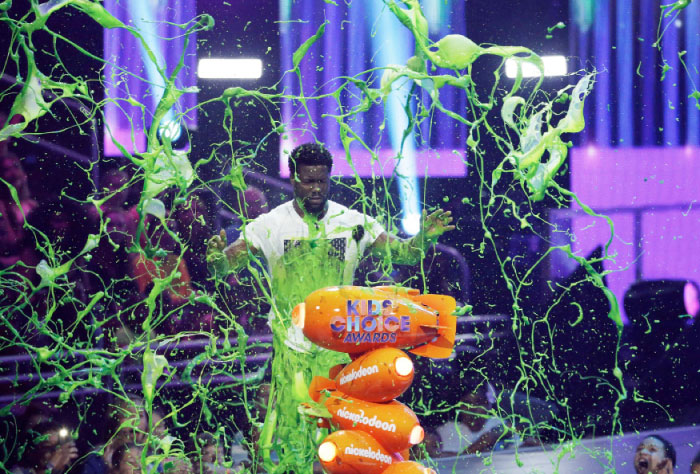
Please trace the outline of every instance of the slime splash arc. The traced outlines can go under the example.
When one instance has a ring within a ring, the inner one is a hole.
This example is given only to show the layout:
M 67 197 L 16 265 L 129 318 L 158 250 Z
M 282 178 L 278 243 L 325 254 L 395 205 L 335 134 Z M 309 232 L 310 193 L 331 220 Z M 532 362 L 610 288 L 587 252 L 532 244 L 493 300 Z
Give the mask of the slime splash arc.
M 47 68 L 36 57 L 39 35 L 45 34 L 62 47 L 105 64 L 103 60 L 54 31 L 53 15 L 76 15 L 108 29 L 122 29 L 141 44 L 163 80 L 163 92 L 155 110 L 150 110 L 142 97 L 128 97 L 153 125 L 133 123 L 133 135 L 147 129 L 147 151 L 130 154 L 116 136 L 109 137 L 138 172 L 130 184 L 144 186 L 137 204 L 138 226 L 131 253 L 156 262 L 166 256 L 180 263 L 190 243 L 177 232 L 159 195 L 164 191 L 175 192 L 177 202 L 220 181 L 203 181 L 205 165 L 218 159 L 222 149 L 237 149 L 231 128 L 246 101 L 260 101 L 271 109 L 293 102 L 313 121 L 317 104 L 337 98 L 337 109 L 325 117 L 336 122 L 349 163 L 357 147 L 376 157 L 380 149 L 360 133 L 357 120 L 385 107 L 385 101 L 405 82 L 417 92 L 405 106 L 409 121 L 406 133 L 440 114 L 468 128 L 468 137 L 457 153 L 468 151 L 479 188 L 475 199 L 464 198 L 461 203 L 472 207 L 483 232 L 472 249 L 483 258 L 488 251 L 494 253 L 512 310 L 512 330 L 519 350 L 506 362 L 519 370 L 511 383 L 528 397 L 537 390 L 560 409 L 548 424 L 559 440 L 560 458 L 580 439 L 579 429 L 587 420 L 570 421 L 582 412 L 550 378 L 567 382 L 587 378 L 606 390 L 598 400 L 613 400 L 613 410 L 596 414 L 611 433 L 621 432 L 619 405 L 625 399 L 650 404 L 642 393 L 627 394 L 618 358 L 619 340 L 606 363 L 585 374 L 561 370 L 562 352 L 555 349 L 551 314 L 557 303 L 542 311 L 525 307 L 525 293 L 548 255 L 561 251 L 585 269 L 585 280 L 602 289 L 610 299 L 610 318 L 621 332 L 618 305 L 595 266 L 599 261 L 578 256 L 569 245 L 549 248 L 544 257 L 524 271 L 513 272 L 514 260 L 504 254 L 494 222 L 502 218 L 526 232 L 543 220 L 532 204 L 547 198 L 564 207 L 579 199 L 554 180 L 565 167 L 570 144 L 567 137 L 584 129 L 583 107 L 595 81 L 595 73 L 583 74 L 579 81 L 541 99 L 540 80 L 527 90 L 520 74 L 505 90 L 499 76 L 503 65 L 495 68 L 488 98 L 477 93 L 475 67 L 480 57 L 514 58 L 520 64 L 529 63 L 541 70 L 541 60 L 533 51 L 520 46 L 480 45 L 457 33 L 434 38 L 417 0 L 383 1 L 387 8 L 414 37 L 415 53 L 406 63 L 351 71 L 323 93 L 302 88 L 302 67 L 315 55 L 315 43 L 327 42 L 326 21 L 294 51 L 289 75 L 298 78 L 299 91 L 282 93 L 231 87 L 217 97 L 197 105 L 197 111 L 224 104 L 226 115 L 221 125 L 229 139 L 214 147 L 210 157 L 196 160 L 159 141 L 157 131 L 176 107 L 177 98 L 196 90 L 178 88 L 175 78 L 185 62 L 165 65 L 152 51 L 140 30 L 117 19 L 98 2 L 86 0 L 31 1 L 25 15 L 9 15 L 21 3 L 0 0 L 0 19 L 12 33 L 6 64 L 17 64 L 17 88 L 7 122 L 0 125 L 0 140 L 32 138 L 40 119 L 59 112 L 57 105 L 68 99 L 81 102 L 89 119 L 103 117 L 105 103 L 121 99 L 94 97 L 92 82 L 71 72 L 54 46 L 55 67 Z M 149 348 L 190 337 L 191 333 L 165 334 L 160 330 L 174 313 L 160 307 L 160 299 L 175 286 L 179 265 L 171 265 L 158 275 L 147 298 L 112 310 L 106 305 L 118 296 L 113 282 L 102 282 L 81 297 L 75 285 L 85 273 L 80 263 L 92 256 L 99 245 L 111 245 L 102 205 L 124 189 L 78 200 L 68 188 L 65 195 L 97 211 L 99 225 L 78 256 L 67 256 L 27 221 L 23 226 L 33 233 L 39 264 L 20 264 L 0 272 L 1 290 L 14 299 L 0 308 L 0 316 L 10 335 L 2 334 L 1 348 L 13 347 L 38 355 L 29 377 L 41 382 L 0 410 L 5 417 L 12 408 L 59 390 L 63 404 L 83 391 L 96 389 L 127 399 L 119 369 L 128 358 L 143 362 L 145 409 L 150 416 L 154 402 L 172 406 L 168 416 L 178 428 L 190 432 L 205 428 L 185 418 L 185 406 L 199 404 L 208 429 L 223 429 L 217 410 L 228 415 L 239 402 L 213 396 L 227 389 L 242 390 L 234 381 L 218 388 L 197 372 L 200 365 L 216 365 L 218 373 L 233 381 L 241 370 L 229 368 L 246 360 L 247 335 L 231 309 L 214 295 L 199 290 L 182 303 L 185 308 L 203 304 L 217 316 L 225 340 L 215 331 L 197 331 L 212 344 L 183 370 Z M 367 411 L 353 411 L 349 399 L 372 403 L 390 403 L 414 377 L 409 358 L 387 352 L 408 346 L 415 354 L 436 356 L 452 350 L 443 312 L 414 325 L 411 312 L 399 313 L 384 301 L 393 299 L 375 288 L 372 296 L 354 296 L 319 328 L 320 346 L 346 352 L 356 360 L 325 380 L 316 378 L 317 393 L 338 393 L 337 423 L 352 422 L 384 432 L 399 433 L 401 423 Z M 336 269 L 321 257 L 317 265 L 299 264 L 301 282 L 291 267 L 263 288 L 265 300 L 277 307 L 280 316 L 272 323 L 274 351 L 272 374 L 281 397 L 271 400 L 260 438 L 263 453 L 276 450 L 282 463 L 275 464 L 266 453 L 260 456 L 268 472 L 309 472 L 316 447 L 308 441 L 314 431 L 293 419 L 299 403 L 309 398 L 306 377 L 329 366 L 329 352 L 301 356 L 285 346 L 289 313 L 307 295 L 317 288 L 339 284 Z M 358 429 L 335 431 L 317 453 L 323 462 L 335 456 L 390 461 L 379 466 L 385 474 L 403 467 L 373 436 Z M 262 142 L 252 144 L 256 153 L 224 153 L 227 169 L 221 182 L 244 191 L 244 166 L 254 161 Z M 107 330 L 109 320 L 127 326 L 136 314 L 146 314 L 128 344 L 117 348 Z M 383 215 L 391 214 L 387 201 L 369 192 L 358 177 L 354 186 L 360 206 Z M 180 254 L 164 248 L 145 229 L 146 219 L 157 219 L 165 232 L 183 249 Z M 70 329 L 86 329 L 87 341 L 71 337 L 57 315 L 72 305 L 78 314 Z M 205 14 L 179 26 L 184 36 L 214 28 L 213 18 Z M 169 400 L 163 386 L 178 376 L 192 391 L 183 399 Z M 465 95 L 467 106 L 449 109 L 441 98 L 453 92 Z M 311 327 L 315 308 L 308 305 L 296 311 L 296 320 Z M 294 128 L 270 111 L 274 133 L 284 134 Z M 244 384 L 240 407 L 249 421 L 255 416 Z M 165 459 L 168 447 L 149 435 L 157 459 Z M 500 164 L 487 163 L 487 142 L 494 140 Z M 18 209 L 22 208 L 17 190 L 3 181 Z M 679 0 L 669 5 L 675 15 L 692 2 Z M 361 100 L 349 106 L 339 99 L 349 91 Z M 403 295 L 415 305 L 417 318 L 426 309 L 412 295 Z M 60 127 L 81 129 L 82 119 L 74 117 Z M 582 211 L 592 218 L 605 218 L 579 201 Z M 499 409 L 515 406 L 512 398 L 499 397 Z M 346 2 L 326 1 L 324 9 L 343 8 Z M 612 221 L 608 220 L 611 233 L 602 260 L 609 259 L 608 248 L 613 239 Z M 536 435 L 539 425 L 528 419 L 527 430 Z M 81 421 L 88 415 L 87 404 L 79 404 Z M 41 300 L 45 310 L 35 311 L 31 300 Z M 583 309 L 572 327 L 589 318 Z M 237 335 L 238 345 L 229 345 L 228 334 Z M 96 309 L 103 311 L 102 319 L 90 319 Z M 310 449 L 310 456 L 300 459 L 299 452 Z M 537 329 L 545 327 L 544 341 Z M 77 362 L 64 354 L 82 357 Z
M 315 376 L 308 390 L 312 400 L 326 408 L 330 426 L 340 429 L 325 438 L 317 452 L 324 470 L 333 474 L 403 472 L 427 473 L 433 471 L 408 460 L 408 449 L 423 441 L 424 431 L 412 409 L 395 400 L 412 384 L 414 373 L 412 361 L 401 349 L 408 348 L 413 354 L 435 358 L 447 358 L 452 354 L 456 332 L 455 299 L 449 296 L 429 294 L 421 295 L 418 290 L 391 286 L 375 287 L 340 286 L 321 289 L 313 292 L 293 309 L 292 320 L 309 340 L 324 348 L 350 354 L 354 359 L 351 363 L 330 368 L 329 377 Z M 322 418 L 318 426 L 327 426 Z

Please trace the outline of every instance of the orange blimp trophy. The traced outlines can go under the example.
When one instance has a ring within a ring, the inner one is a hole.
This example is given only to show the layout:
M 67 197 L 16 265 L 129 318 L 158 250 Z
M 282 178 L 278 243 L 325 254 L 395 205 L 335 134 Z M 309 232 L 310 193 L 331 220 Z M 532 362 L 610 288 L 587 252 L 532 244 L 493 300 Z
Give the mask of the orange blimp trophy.
M 407 390 L 414 378 L 413 362 L 402 349 L 417 355 L 435 358 L 447 358 L 452 354 L 456 333 L 455 300 L 447 295 L 421 295 L 418 290 L 395 287 L 373 287 L 341 286 L 321 289 L 309 294 L 304 302 L 294 308 L 292 319 L 308 339 L 321 347 L 349 354 L 354 361 L 346 365 L 334 367 L 327 377 L 314 377 L 309 389 L 311 398 L 325 407 L 330 417 L 330 424 L 338 430 L 328 436 L 319 446 L 318 455 L 324 469 L 331 474 L 361 473 L 435 473 L 430 469 L 408 460 L 408 449 L 423 441 L 424 431 L 412 410 L 394 399 Z

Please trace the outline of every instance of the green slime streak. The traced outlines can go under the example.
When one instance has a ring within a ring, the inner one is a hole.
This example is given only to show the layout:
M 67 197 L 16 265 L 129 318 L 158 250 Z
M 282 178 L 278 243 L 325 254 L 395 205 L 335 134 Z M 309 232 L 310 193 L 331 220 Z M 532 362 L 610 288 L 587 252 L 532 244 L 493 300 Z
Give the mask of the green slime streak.
M 0 2 L 1 20 L 13 30 L 10 58 L 19 66 L 21 58 L 27 64 L 10 115 L 22 114 L 22 122 L 0 128 L 0 140 L 23 136 L 31 123 L 51 112 L 57 102 L 70 97 L 90 106 L 84 120 L 75 119 L 77 128 L 89 122 L 110 99 L 99 102 L 93 98 L 85 81 L 70 74 L 58 56 L 61 74 L 40 72 L 34 57 L 32 34 L 42 30 L 93 59 L 101 60 L 46 26 L 50 15 L 66 8 L 83 12 L 105 28 L 124 28 L 141 42 L 166 84 L 147 137 L 147 152 L 131 156 L 113 136 L 112 141 L 137 168 L 144 185 L 137 207 L 139 218 L 137 237 L 129 251 L 161 265 L 168 256 L 179 263 L 190 243 L 178 236 L 159 196 L 165 190 L 176 190 L 176 202 L 184 202 L 198 178 L 197 168 L 215 159 L 219 149 L 227 149 L 232 158 L 230 173 L 221 179 L 239 191 L 246 188 L 242 167 L 256 157 L 262 143 L 248 154 L 241 153 L 232 139 L 233 103 L 251 99 L 276 107 L 281 101 L 299 101 L 311 121 L 307 102 L 335 97 L 339 111 L 323 116 L 337 121 L 348 162 L 352 164 L 350 144 L 359 144 L 376 159 L 378 152 L 352 129 L 349 120 L 383 103 L 397 81 L 408 80 L 428 94 L 429 102 L 418 104 L 418 113 L 413 117 L 406 102 L 410 130 L 439 112 L 469 127 L 467 146 L 474 156 L 483 198 L 477 202 L 485 238 L 477 251 L 484 253 L 487 242 L 495 251 L 513 301 L 513 331 L 517 336 L 534 320 L 519 305 L 521 293 L 544 256 L 521 277 L 510 274 L 488 222 L 499 214 L 509 215 L 525 230 L 536 217 L 527 206 L 548 196 L 562 203 L 578 198 L 552 181 L 566 161 L 568 146 L 561 135 L 583 130 L 583 103 L 593 84 L 594 75 L 585 75 L 578 84 L 561 90 L 548 102 L 535 101 L 542 78 L 525 98 L 517 95 L 523 82 L 520 74 L 503 98 L 496 97 L 501 68 L 497 69 L 490 97 L 481 102 L 471 76 L 474 62 L 488 54 L 543 68 L 541 58 L 527 48 L 508 46 L 479 46 L 463 35 L 448 35 L 435 42 L 429 39 L 427 22 L 417 0 L 385 1 L 390 11 L 414 34 L 416 54 L 404 64 L 385 67 L 379 88 L 365 78 L 377 70 L 364 71 L 348 78 L 332 92 L 301 97 L 231 87 L 219 98 L 199 104 L 198 108 L 221 101 L 226 108 L 223 126 L 230 139 L 214 146 L 210 157 L 191 166 L 188 157 L 156 139 L 157 126 L 182 94 L 195 91 L 177 89 L 174 79 L 184 63 L 183 58 L 169 76 L 138 31 L 119 22 L 98 3 L 86 0 L 31 2 L 31 11 L 17 22 L 7 15 L 11 1 Z M 73 297 L 72 276 L 100 243 L 110 241 L 101 207 L 112 195 L 88 200 L 98 212 L 101 225 L 78 256 L 70 258 L 56 252 L 48 237 L 30 226 L 44 259 L 33 269 L 19 265 L 0 271 L 2 290 L 14 296 L 13 305 L 0 310 L 0 317 L 11 334 L 2 336 L 0 348 L 16 346 L 38 356 L 32 361 L 38 382 L 16 403 L 23 403 L 51 390 L 63 390 L 59 401 L 66 404 L 76 390 L 95 387 L 126 401 L 126 392 L 118 368 L 134 357 L 142 361 L 141 388 L 149 421 L 147 443 L 152 454 L 142 457 L 144 469 L 151 469 L 173 456 L 184 458 L 183 444 L 171 437 L 160 439 L 153 435 L 153 404 L 160 399 L 171 405 L 166 418 L 176 426 L 195 434 L 214 424 L 224 430 L 214 415 L 238 407 L 259 427 L 261 459 L 254 458 L 254 470 L 260 461 L 268 472 L 310 472 L 318 441 L 314 424 L 299 414 L 298 404 L 308 401 L 307 386 L 313 375 L 326 375 L 330 366 L 347 361 L 347 356 L 314 348 L 307 354 L 292 351 L 285 345 L 291 308 L 314 289 L 346 283 L 342 268 L 329 264 L 321 233 L 314 236 L 267 274 L 249 266 L 274 312 L 272 382 L 265 423 L 256 422 L 249 393 L 260 383 L 254 375 L 229 384 L 214 385 L 198 367 L 207 362 L 222 363 L 211 370 L 213 375 L 248 375 L 244 357 L 253 348 L 230 308 L 205 292 L 195 291 L 181 307 L 166 309 L 159 303 L 179 276 L 176 264 L 157 278 L 145 301 L 115 310 L 103 321 L 87 322 L 91 310 L 113 299 L 112 283 L 82 301 Z M 191 304 L 206 304 L 217 317 L 224 335 L 223 344 L 217 346 L 218 334 L 201 332 L 211 343 L 182 370 L 174 366 L 157 349 L 192 335 L 159 336 L 157 330 Z M 564 410 L 569 408 L 547 381 L 545 369 L 520 358 L 521 377 L 516 386 L 528 393 L 533 385 L 542 384 Z M 116 347 L 113 335 L 97 334 L 108 321 L 124 322 L 146 312 L 141 328 L 121 351 Z M 570 247 L 553 247 L 546 252 L 563 251 L 586 268 L 590 280 L 602 289 L 612 305 L 609 317 L 621 328 L 617 303 L 590 262 L 572 253 Z M 165 232 L 181 246 L 179 254 L 164 249 L 144 232 L 147 214 L 158 221 Z M 454 86 L 470 98 L 467 111 L 447 109 L 440 101 L 440 90 Z M 601 378 L 617 396 L 611 430 L 619 430 L 618 405 L 627 395 L 615 357 L 612 382 Z M 494 171 L 486 171 L 481 135 L 493 137 L 504 158 Z M 380 200 L 391 206 L 391 197 L 368 199 L 363 182 L 357 176 L 354 186 L 363 212 L 382 211 Z M 326 22 L 293 53 L 293 70 L 301 84 L 300 62 L 325 32 Z M 178 377 L 190 384 L 191 393 L 176 403 L 167 401 L 162 386 Z M 559 446 L 558 459 L 572 452 L 580 438 L 563 418 L 557 428 L 573 441 Z M 70 303 L 78 308 L 78 320 L 69 327 L 52 318 L 56 311 Z M 181 27 L 185 36 L 213 27 L 212 19 L 206 15 Z M 359 103 L 346 110 L 340 103 L 341 94 L 357 88 Z M 427 414 L 452 410 L 421 399 L 415 404 Z M 488 415 L 507 416 L 504 409 L 515 402 L 498 395 L 497 406 Z M 201 416 L 197 419 L 182 419 L 183 409 L 201 402 Z M 511 199 L 507 192 L 520 188 L 526 191 L 529 199 L 526 204 Z M 29 302 L 37 295 L 45 299 L 46 313 L 39 315 Z M 487 114 L 498 114 L 507 131 L 499 135 Z M 88 327 L 88 342 L 74 340 L 70 334 L 80 327 Z M 219 402 L 231 388 L 242 392 L 240 401 Z M 31 341 L 32 331 L 46 335 L 47 344 L 37 347 Z M 556 103 L 569 104 L 568 111 L 554 124 Z M 271 115 L 272 133 L 284 133 L 284 125 Z M 35 285 L 23 270 L 33 270 L 42 279 Z M 17 207 L 21 204 L 16 190 L 4 181 Z M 80 355 L 79 362 L 61 361 L 67 354 Z M 128 101 L 145 111 L 147 107 L 131 97 Z M 448 69 L 452 73 L 432 74 L 436 67 Z M 52 91 L 55 98 L 47 101 L 41 91 Z M 580 202 L 586 214 L 601 217 Z M 0 415 L 7 416 L 13 404 L 1 409 Z M 687 3 L 678 1 L 672 10 L 681 10 Z M 231 345 L 228 334 L 236 334 L 237 345 Z M 549 325 L 546 314 L 535 323 Z M 474 362 L 495 348 L 492 343 Z M 536 433 L 538 427 L 531 424 L 525 431 Z M 45 379 L 41 374 L 50 370 L 55 374 Z M 530 354 L 545 356 L 532 346 Z M 633 399 L 648 402 L 635 392 Z M 23 317 L 23 325 L 12 324 Z

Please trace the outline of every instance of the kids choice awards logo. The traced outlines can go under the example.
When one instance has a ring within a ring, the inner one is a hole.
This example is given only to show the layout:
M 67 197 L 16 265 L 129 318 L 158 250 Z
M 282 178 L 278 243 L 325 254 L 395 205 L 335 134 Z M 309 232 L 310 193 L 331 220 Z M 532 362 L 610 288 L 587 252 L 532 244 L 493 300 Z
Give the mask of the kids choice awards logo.
M 410 317 L 393 315 L 392 300 L 347 300 L 346 317 L 334 316 L 330 322 L 330 327 L 333 332 L 346 332 L 343 343 L 391 343 L 396 342 L 397 332 L 410 332 Z

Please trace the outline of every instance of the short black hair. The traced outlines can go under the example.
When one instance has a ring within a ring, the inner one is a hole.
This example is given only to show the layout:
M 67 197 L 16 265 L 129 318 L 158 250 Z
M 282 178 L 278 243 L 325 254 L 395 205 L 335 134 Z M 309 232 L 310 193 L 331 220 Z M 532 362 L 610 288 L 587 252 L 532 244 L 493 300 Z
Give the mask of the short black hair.
M 661 442 L 664 448 L 665 457 L 671 460 L 672 466 L 676 467 L 676 453 L 675 449 L 671 443 L 666 439 L 660 435 L 656 434 L 653 434 L 646 437 L 649 438 L 654 438 Z
M 328 167 L 328 172 L 330 173 L 332 169 L 333 161 L 331 153 L 321 144 L 315 143 L 307 143 L 298 146 L 291 151 L 288 160 L 288 165 L 290 172 L 290 177 L 294 178 L 297 173 L 297 165 L 308 165 L 313 166 L 320 165 L 324 165 Z

